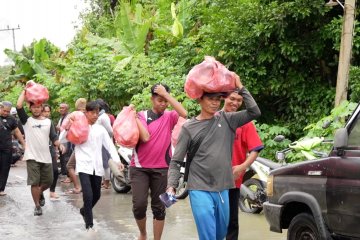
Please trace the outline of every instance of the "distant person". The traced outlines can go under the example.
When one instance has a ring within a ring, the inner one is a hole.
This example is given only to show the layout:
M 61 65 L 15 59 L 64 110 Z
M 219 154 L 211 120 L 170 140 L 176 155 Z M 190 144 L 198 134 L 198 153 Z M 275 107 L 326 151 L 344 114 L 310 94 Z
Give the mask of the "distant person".
M 16 119 L 14 117 L 10 116 L 10 112 L 12 107 L 11 103 L 7 101 L 3 101 L 0 106 L 0 197 L 6 195 L 5 190 L 11 165 L 13 161 L 13 144 L 12 140 L 13 136 L 13 131 L 16 137 L 25 149 L 25 143 L 22 135 L 18 127 Z
M 250 122 L 236 129 L 235 138 L 233 146 L 232 165 L 233 174 L 235 182 L 235 188 L 229 189 L 229 198 L 230 214 L 230 218 L 226 240 L 237 240 L 239 235 L 239 228 L 238 215 L 240 192 L 240 187 L 242 183 L 242 180 L 246 170 L 255 160 L 258 157 L 259 153 L 264 147 L 253 123 Z M 227 112 L 236 112 L 241 107 L 243 100 L 243 96 L 239 95 L 237 91 L 234 91 L 225 99 L 224 104 L 222 111 Z
M 165 208 L 163 204 L 159 199 L 159 195 L 165 192 L 167 184 L 167 176 L 169 164 L 172 155 L 171 148 L 171 133 L 178 120 L 179 116 L 186 118 L 187 113 L 183 106 L 173 97 L 169 94 L 170 90 L 169 87 L 163 84 L 155 84 L 151 89 L 151 99 L 152 107 L 150 110 L 138 112 L 136 120 L 140 131 L 140 140 L 134 151 L 131 162 L 130 171 L 130 178 L 132 191 L 133 213 L 140 232 L 139 240 L 143 240 L 147 239 L 146 222 L 146 215 L 149 191 L 151 195 L 151 207 L 153 215 L 153 228 L 154 240 L 160 240 L 163 231 L 165 218 Z M 175 109 L 170 111 L 166 109 L 170 105 Z
M 17 115 L 17 112 L 15 107 L 12 107 L 10 113 L 10 115 L 14 117 L 16 120 L 18 124 L 18 127 L 22 135 L 24 136 L 24 130 L 22 125 Z
M 52 160 L 53 174 L 53 181 L 50 187 L 49 192 L 50 190 L 50 194 L 49 196 L 50 200 L 56 200 L 60 197 L 56 194 L 55 189 L 56 187 L 59 174 L 57 163 L 57 156 L 56 149 L 52 142 L 50 140 L 49 145 L 49 147 Z M 43 105 L 43 109 L 42 116 L 44 116 L 46 118 L 50 119 L 51 113 L 51 109 L 50 105 L 46 104 Z
M 59 104 L 59 108 L 60 118 L 56 127 L 56 131 L 59 136 L 60 133 L 60 127 L 67 116 L 69 112 L 69 108 L 68 104 L 64 103 Z M 67 172 L 66 166 L 69 156 L 66 152 L 65 154 L 60 153 L 60 159 L 61 175 L 66 176 L 68 175 Z M 70 180 L 67 176 L 64 181 L 63 179 L 62 182 L 69 183 L 70 181 Z
M 109 111 L 109 107 L 107 103 L 102 99 L 98 99 L 95 101 L 99 104 L 100 108 L 99 116 L 96 122 L 96 124 L 100 124 L 101 125 L 105 128 L 108 133 L 110 138 L 112 139 L 113 135 L 113 131 L 110 118 L 106 111 Z M 102 152 L 104 171 L 105 171 L 103 179 L 102 187 L 105 189 L 110 189 L 110 169 L 108 165 L 108 159 L 109 154 L 107 153 L 105 148 L 103 148 Z
M 32 115 L 31 118 L 27 115 L 23 107 L 23 103 L 25 99 L 25 91 L 23 90 L 19 96 L 17 103 L 17 110 L 20 120 L 23 124 L 26 138 L 26 146 L 23 160 L 27 160 L 27 171 L 28 177 L 27 181 L 28 185 L 31 185 L 31 193 L 35 205 L 34 214 L 36 216 L 42 215 L 42 210 L 41 206 L 45 206 L 45 199 L 43 193 L 52 184 L 53 178 L 53 173 L 52 160 L 49 148 L 49 142 L 51 141 L 55 147 L 58 147 L 61 153 L 64 149 L 58 140 L 55 128 L 50 119 L 46 118 L 42 115 L 43 108 L 42 104 L 38 104 L 30 102 L 30 111 Z
M 86 110 L 85 114 L 89 124 L 90 132 L 87 141 L 81 144 L 75 145 L 76 170 L 79 174 L 83 195 L 83 201 L 84 205 L 80 209 L 80 214 L 83 216 L 85 223 L 86 230 L 93 231 L 93 214 L 92 209 L 96 204 L 100 198 L 101 194 L 101 186 L 102 176 L 104 175 L 104 171 L 102 159 L 102 145 L 109 152 L 113 160 L 118 163 L 119 170 L 123 170 L 124 167 L 120 161 L 120 159 L 115 147 L 104 127 L 95 123 L 98 119 L 100 107 L 96 101 L 91 101 L 86 104 Z M 69 126 L 65 129 L 68 130 Z
M 227 95 L 224 93 L 205 93 L 197 100 L 201 108 L 200 114 L 196 117 L 186 122 L 183 126 L 179 136 L 174 155 L 170 163 L 167 192 L 174 194 L 180 177 L 180 169 L 184 158 L 187 154 L 193 156 L 192 160 L 190 164 L 187 186 L 189 193 L 191 207 L 200 240 L 221 240 L 226 237 L 229 220 L 229 197 L 228 190 L 234 188 L 234 180 L 232 168 L 232 150 L 235 134 L 235 129 L 251 121 L 260 115 L 260 111 L 256 103 L 249 92 L 241 85 L 240 78 L 236 78 L 236 83 L 239 93 L 244 99 L 246 110 L 238 112 L 230 113 L 221 112 L 220 114 L 216 114 L 220 107 L 222 98 Z M 196 145 L 200 146 L 196 149 Z

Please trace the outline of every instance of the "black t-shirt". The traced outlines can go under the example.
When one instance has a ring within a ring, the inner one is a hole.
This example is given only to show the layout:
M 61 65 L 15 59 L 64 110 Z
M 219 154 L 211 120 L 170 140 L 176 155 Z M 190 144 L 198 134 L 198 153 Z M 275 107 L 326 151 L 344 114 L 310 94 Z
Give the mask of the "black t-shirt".
M 17 128 L 17 123 L 16 119 L 11 116 L 5 117 L 0 116 L 0 148 L 1 150 L 8 149 L 12 149 L 12 131 Z

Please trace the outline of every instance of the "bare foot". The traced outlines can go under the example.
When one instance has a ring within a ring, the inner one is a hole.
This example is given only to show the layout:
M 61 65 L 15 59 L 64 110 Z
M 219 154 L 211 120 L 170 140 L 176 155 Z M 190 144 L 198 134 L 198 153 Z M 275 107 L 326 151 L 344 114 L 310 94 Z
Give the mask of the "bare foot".
M 50 192 L 50 197 L 51 201 L 53 198 L 54 200 L 59 198 L 60 197 L 56 194 L 58 193 L 52 192 Z
M 137 239 L 140 240 L 146 240 L 147 239 L 147 235 L 146 234 L 144 235 L 140 234 L 139 238 Z
M 0 191 L 0 196 L 6 196 L 7 194 L 6 193 L 2 191 L 1 193 Z

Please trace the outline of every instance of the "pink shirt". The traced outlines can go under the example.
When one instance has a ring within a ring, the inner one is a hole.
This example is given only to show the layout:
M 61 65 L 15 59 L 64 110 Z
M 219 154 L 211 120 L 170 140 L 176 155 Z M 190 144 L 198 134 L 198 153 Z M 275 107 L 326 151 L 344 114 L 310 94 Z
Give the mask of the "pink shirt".
M 144 143 L 140 141 L 136 147 L 131 161 L 131 166 L 142 168 L 168 168 L 172 156 L 171 147 L 171 135 L 172 131 L 178 120 L 179 116 L 175 110 L 169 111 L 166 110 L 161 117 L 154 121 L 152 121 L 148 126 L 147 121 L 146 111 L 143 111 L 138 114 L 140 120 L 149 132 L 150 138 L 148 142 Z

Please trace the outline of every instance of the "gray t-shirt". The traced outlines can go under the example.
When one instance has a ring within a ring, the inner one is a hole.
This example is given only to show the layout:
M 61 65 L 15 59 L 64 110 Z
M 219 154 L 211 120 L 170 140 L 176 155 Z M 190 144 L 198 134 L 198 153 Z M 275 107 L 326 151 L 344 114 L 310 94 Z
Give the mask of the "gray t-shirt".
M 241 126 L 260 116 L 260 111 L 256 103 L 248 91 L 245 88 L 241 94 L 243 97 L 246 108 L 246 110 L 230 113 L 221 112 L 219 115 L 215 115 L 212 119 L 199 121 L 194 118 L 184 124 L 180 133 L 173 157 L 170 164 L 168 186 L 175 187 L 178 185 L 178 180 L 180 176 L 180 165 L 187 153 L 191 144 L 191 140 L 201 131 L 208 129 L 208 131 L 193 159 L 190 166 L 187 187 L 190 190 L 219 191 L 234 188 L 234 184 L 231 161 L 232 157 L 232 148 L 236 129 Z M 208 128 L 208 124 L 212 125 Z

